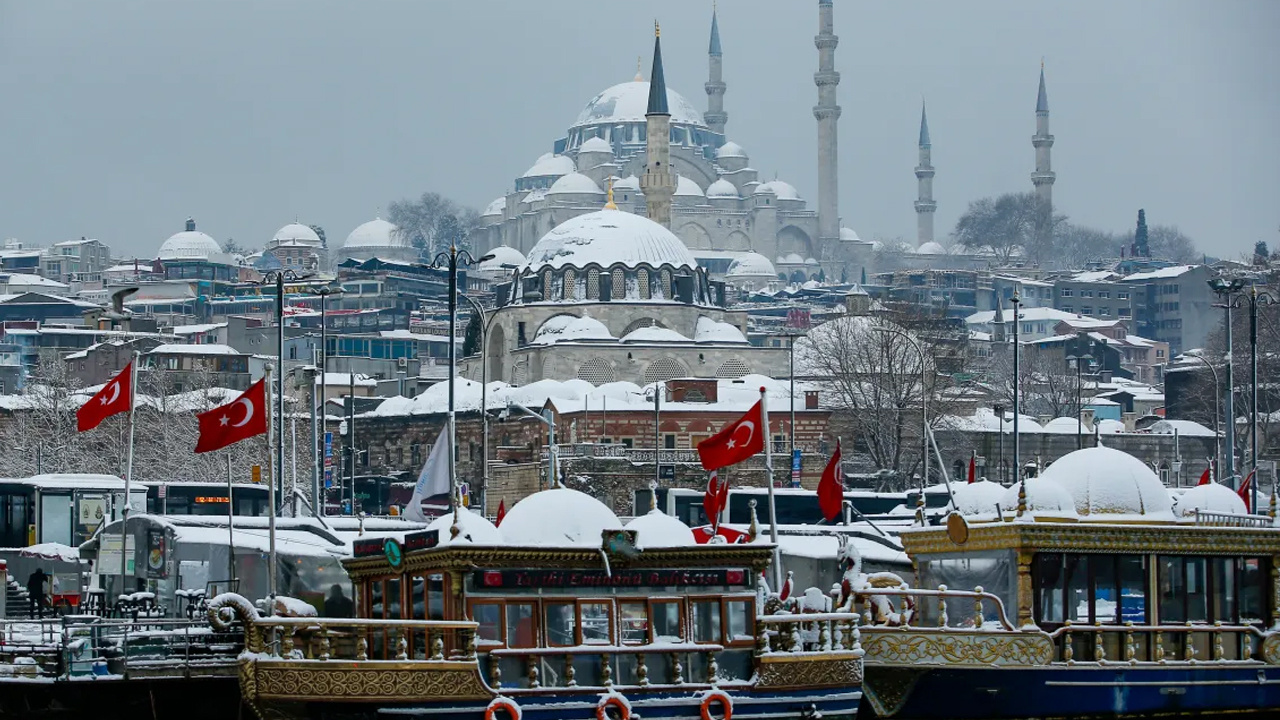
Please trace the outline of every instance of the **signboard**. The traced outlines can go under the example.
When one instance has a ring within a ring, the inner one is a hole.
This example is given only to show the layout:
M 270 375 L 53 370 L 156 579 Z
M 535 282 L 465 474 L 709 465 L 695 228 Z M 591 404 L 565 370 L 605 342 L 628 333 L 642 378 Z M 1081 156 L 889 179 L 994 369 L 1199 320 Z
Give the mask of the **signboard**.
M 394 569 L 399 569 L 403 562 L 403 551 L 399 542 L 394 538 L 386 538 L 383 545 L 384 555 L 390 565 Z
M 792 453 L 791 480 L 791 488 L 799 488 L 801 485 L 800 480 L 801 476 L 802 456 L 802 451 L 799 449 L 794 449 Z
M 473 579 L 476 587 L 486 589 L 529 588 L 580 588 L 691 587 L 748 586 L 750 576 L 746 569 L 622 569 L 614 568 L 612 574 L 602 570 L 474 570 Z
M 167 498 L 167 484 L 162 483 L 158 487 L 158 498 L 163 500 Z
M 382 555 L 384 551 L 384 538 L 364 538 L 353 541 L 353 556 L 358 557 L 364 557 L 378 555 Z
M 659 478 L 667 480 L 675 480 L 675 465 L 661 465 L 659 469 Z
M 101 538 L 96 569 L 96 573 L 108 575 L 119 575 L 121 571 L 121 538 L 118 534 L 105 535 Z M 135 575 L 135 538 L 129 534 L 125 547 L 126 565 L 125 574 L 131 576 Z
M 254 464 L 251 469 L 251 478 L 253 483 L 257 484 L 261 484 L 262 480 L 262 470 L 261 465 Z
M 95 528 L 104 520 L 106 515 L 107 501 L 104 496 L 81 496 L 79 500 L 79 523 L 91 530 Z
M 437 547 L 439 544 L 439 530 L 427 530 L 406 534 L 402 544 L 403 550 L 407 552 L 412 551 Z
M 324 437 L 323 460 L 323 482 L 326 489 L 332 487 L 333 481 L 333 432 L 325 432 Z
M 165 538 L 163 529 L 157 528 L 149 528 L 147 534 L 146 578 L 167 578 L 165 546 Z

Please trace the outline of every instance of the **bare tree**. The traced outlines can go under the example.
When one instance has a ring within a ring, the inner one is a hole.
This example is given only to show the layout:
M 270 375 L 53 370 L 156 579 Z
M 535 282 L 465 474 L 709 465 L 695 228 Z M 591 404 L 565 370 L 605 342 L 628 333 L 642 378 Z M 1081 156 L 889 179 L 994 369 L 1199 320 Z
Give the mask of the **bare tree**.
M 1181 263 L 1194 263 L 1199 261 L 1202 257 L 1201 253 L 1196 250 L 1195 243 L 1175 226 L 1157 225 L 1149 228 L 1149 245 L 1153 257 L 1162 258 Z
M 389 206 L 389 220 L 397 226 L 397 233 L 425 256 L 449 249 L 451 242 L 463 247 L 470 232 L 479 222 L 479 214 L 475 209 L 463 207 L 436 192 L 425 192 L 416 200 L 397 200 Z
M 1059 359 L 1048 353 L 1030 352 L 1024 347 L 1019 358 L 1016 382 L 1020 399 L 1020 412 L 1027 415 L 1058 417 L 1077 417 L 1081 408 L 1077 391 L 1077 375 Z M 1012 410 L 1015 384 L 1015 375 L 1013 369 L 1013 344 L 994 344 L 985 373 L 994 398 Z

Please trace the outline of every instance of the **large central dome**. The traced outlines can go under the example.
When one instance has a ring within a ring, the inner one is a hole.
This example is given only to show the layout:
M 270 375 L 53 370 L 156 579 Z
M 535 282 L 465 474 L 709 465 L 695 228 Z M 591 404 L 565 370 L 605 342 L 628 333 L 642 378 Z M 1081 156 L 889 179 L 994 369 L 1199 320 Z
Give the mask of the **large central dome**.
M 590 265 L 609 267 L 620 264 L 627 267 L 645 265 L 654 268 L 666 267 L 696 269 L 697 261 L 680 239 L 665 227 L 640 215 L 614 209 L 604 209 L 577 216 L 557 226 L 543 236 L 529 252 L 526 268 L 536 271 L 546 267 L 557 269 L 567 266 L 584 268 Z
M 644 122 L 647 108 L 650 82 L 645 81 L 632 81 L 618 84 L 608 88 L 592 99 L 581 112 L 572 127 L 600 124 Z M 672 124 L 684 124 L 706 127 L 702 114 L 680 94 L 668 87 L 667 92 L 668 106 Z

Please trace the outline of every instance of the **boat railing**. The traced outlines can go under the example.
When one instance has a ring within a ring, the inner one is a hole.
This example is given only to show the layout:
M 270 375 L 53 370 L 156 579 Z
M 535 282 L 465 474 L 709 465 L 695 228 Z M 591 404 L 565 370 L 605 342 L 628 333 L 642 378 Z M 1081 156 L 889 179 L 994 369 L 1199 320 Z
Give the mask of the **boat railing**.
M 1268 528 L 1275 524 L 1275 520 L 1267 515 L 1242 515 L 1227 513 L 1212 512 L 1196 509 L 1194 517 L 1194 525 L 1202 527 Z
M 764 615 L 757 617 L 756 651 L 759 656 L 777 653 L 801 654 L 810 653 L 849 653 L 851 657 L 862 657 L 863 652 L 860 646 L 859 625 L 863 617 L 853 612 L 803 612 Z
M 552 687 L 584 688 L 647 687 L 651 685 L 668 685 L 696 687 L 748 679 L 750 646 L 737 650 L 715 643 L 674 641 L 639 644 L 517 648 L 497 647 L 488 650 L 484 676 L 490 686 L 501 691 L 518 693 Z
M 247 649 L 271 656 L 296 660 L 345 661 L 384 660 L 410 662 L 476 661 L 477 656 L 476 639 L 477 623 L 469 621 L 414 620 L 269 616 L 249 619 L 250 627 L 246 628 Z
M 854 590 L 855 600 L 863 607 L 862 615 L 865 627 L 888 626 L 894 627 L 903 626 L 951 628 L 981 628 L 989 630 L 1014 631 L 1015 627 L 1008 619 L 1003 601 L 1000 597 L 977 586 L 972 591 L 951 589 L 940 584 L 936 590 L 911 588 L 863 588 Z M 874 598 L 890 599 L 896 597 L 900 599 L 897 607 L 886 607 L 883 602 L 877 602 Z
M 1122 624 L 1077 624 L 1069 620 L 1049 634 L 1055 645 L 1055 660 L 1069 664 L 1080 662 L 1141 664 L 1146 663 L 1164 664 L 1173 663 L 1261 661 L 1273 663 L 1277 660 L 1267 656 L 1277 654 L 1276 636 L 1251 625 L 1195 622 L 1140 625 L 1128 620 Z

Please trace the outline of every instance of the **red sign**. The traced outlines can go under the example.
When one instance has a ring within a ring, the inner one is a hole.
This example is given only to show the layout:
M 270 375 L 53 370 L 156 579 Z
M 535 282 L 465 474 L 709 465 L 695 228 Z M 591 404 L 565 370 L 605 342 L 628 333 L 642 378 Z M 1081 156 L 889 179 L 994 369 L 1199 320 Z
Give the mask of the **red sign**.
M 723 537 L 728 544 L 744 543 L 748 541 L 748 533 L 724 526 L 719 526 L 713 534 L 712 525 L 705 525 L 693 529 L 694 534 L 696 541 L 700 544 L 707 544 L 713 536 Z
M 476 570 L 473 576 L 476 586 L 488 589 L 535 588 L 692 587 L 743 586 L 748 585 L 746 571 L 741 569 L 678 569 L 614 570 L 611 574 L 601 570 L 550 570 L 531 569 L 527 570 Z

